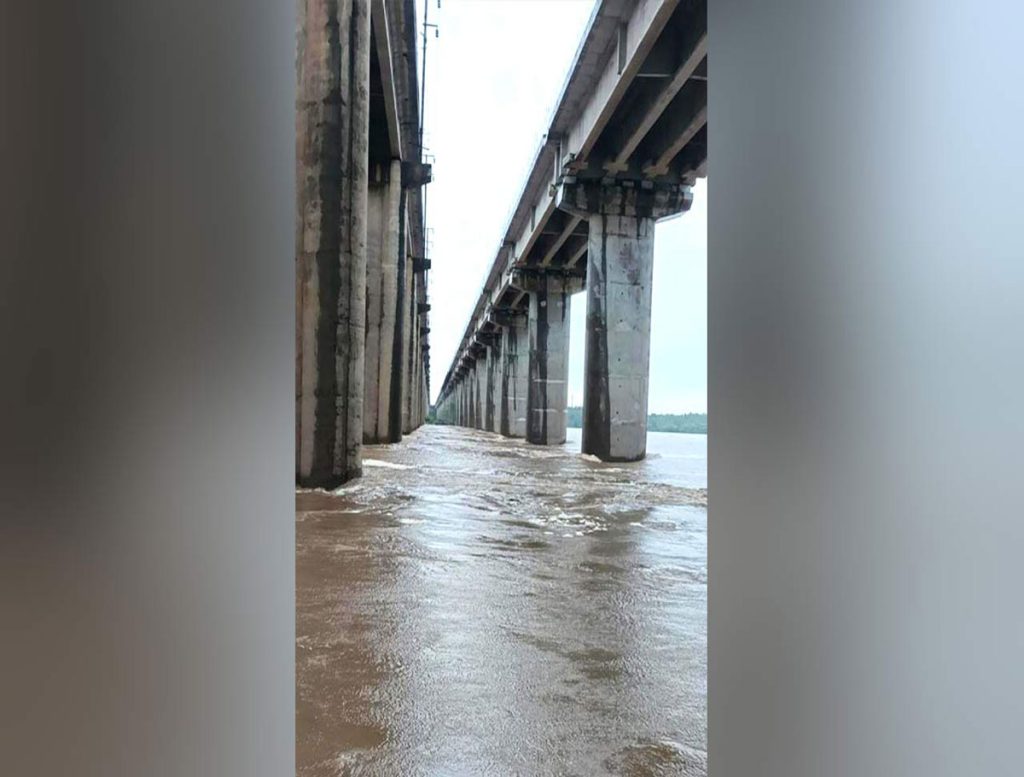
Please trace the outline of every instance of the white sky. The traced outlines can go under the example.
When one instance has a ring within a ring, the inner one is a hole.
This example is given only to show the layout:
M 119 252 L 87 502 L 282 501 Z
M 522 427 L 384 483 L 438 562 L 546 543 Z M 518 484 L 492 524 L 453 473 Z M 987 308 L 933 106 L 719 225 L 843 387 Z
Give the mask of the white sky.
M 595 2 L 591 0 L 441 0 L 429 0 L 430 22 L 439 24 L 439 38 L 430 33 L 427 51 L 425 144 L 434 158 L 434 180 L 428 187 L 428 233 L 430 237 L 431 387 L 436 398 L 540 144 Z M 706 412 L 706 201 L 704 180 L 695 187 L 694 207 L 681 217 L 659 224 L 656 229 L 649 404 L 650 412 Z M 582 405 L 582 385 L 585 294 L 572 299 L 569 404 Z M 421 16 L 423 0 L 416 0 Z

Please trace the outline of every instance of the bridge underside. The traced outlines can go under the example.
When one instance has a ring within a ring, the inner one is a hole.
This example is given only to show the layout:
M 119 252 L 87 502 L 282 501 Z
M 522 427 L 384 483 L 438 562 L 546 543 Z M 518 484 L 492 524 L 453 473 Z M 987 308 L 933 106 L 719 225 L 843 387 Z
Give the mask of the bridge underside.
M 691 185 L 707 171 L 707 37 L 705 0 L 604 0 L 598 4 L 543 143 L 439 397 L 438 414 L 441 420 L 526 438 L 537 444 L 558 444 L 565 440 L 570 295 L 586 289 L 586 322 L 583 451 L 607 461 L 632 461 L 645 456 L 654 235 L 657 220 L 687 211 L 692 201 Z M 488 413 L 491 408 L 504 409 L 505 415 Z M 480 379 L 497 369 L 496 379 Z

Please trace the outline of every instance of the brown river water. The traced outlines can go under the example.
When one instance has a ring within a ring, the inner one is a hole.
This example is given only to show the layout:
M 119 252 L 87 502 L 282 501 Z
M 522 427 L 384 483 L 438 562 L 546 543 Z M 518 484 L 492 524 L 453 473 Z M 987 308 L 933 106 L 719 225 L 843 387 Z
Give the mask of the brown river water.
M 453 427 L 425 426 L 397 445 L 364 448 L 365 476 L 333 492 L 297 492 L 297 770 L 299 775 L 706 775 L 707 571 L 706 438 L 691 435 L 649 434 L 648 460 L 634 464 L 602 464 L 579 455 L 579 430 L 572 430 L 566 446 L 545 448 L 483 432 Z

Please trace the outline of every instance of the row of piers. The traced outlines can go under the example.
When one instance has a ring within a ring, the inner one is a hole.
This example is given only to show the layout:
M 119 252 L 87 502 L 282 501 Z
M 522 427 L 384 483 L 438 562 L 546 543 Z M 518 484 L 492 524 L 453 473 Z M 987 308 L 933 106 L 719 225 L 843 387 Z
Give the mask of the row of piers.
M 588 222 L 585 271 L 517 266 L 510 275 L 509 283 L 528 304 L 510 309 L 491 309 L 443 389 L 436 410 L 441 421 L 526 439 L 533 444 L 554 445 L 565 443 L 568 393 L 569 316 L 572 295 L 586 290 L 586 313 L 582 452 L 606 461 L 635 461 L 645 457 L 646 447 L 654 235 L 656 220 L 688 210 L 693 197 L 688 187 L 581 181 L 566 176 L 558 186 L 557 207 Z
M 430 179 L 430 166 L 423 164 L 420 145 L 415 10 L 411 0 L 300 0 L 298 34 L 296 301 L 296 479 L 304 487 L 334 487 L 362 473 L 362 444 L 396 442 L 425 422 L 428 404 L 429 327 L 422 188 Z
M 565 439 L 569 296 L 585 289 L 586 318 L 582 432 L 582 452 L 606 461 L 634 461 L 645 457 L 646 445 L 655 222 L 689 210 L 696 180 L 707 177 L 708 102 L 707 11 L 706 2 L 598 0 L 497 250 L 438 398 L 438 417 L 447 422 L 485 428 L 540 444 L 561 444 Z M 500 318 L 510 308 L 525 319 L 525 325 Z M 491 408 L 514 407 L 503 423 Z M 519 349 L 511 360 L 504 351 L 513 340 Z M 526 361 L 525 405 L 520 389 Z M 528 353 L 520 356 L 525 331 Z

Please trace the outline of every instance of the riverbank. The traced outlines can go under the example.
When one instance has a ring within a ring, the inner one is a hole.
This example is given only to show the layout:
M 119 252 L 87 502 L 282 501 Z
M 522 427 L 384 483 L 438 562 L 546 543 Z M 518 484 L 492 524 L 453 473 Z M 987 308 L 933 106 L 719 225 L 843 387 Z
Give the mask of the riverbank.
M 648 414 L 648 432 L 657 432 L 695 434 L 706 435 L 708 430 L 707 413 L 688 413 L 684 414 Z M 582 428 L 582 407 L 568 407 L 567 412 L 567 425 L 571 428 Z

